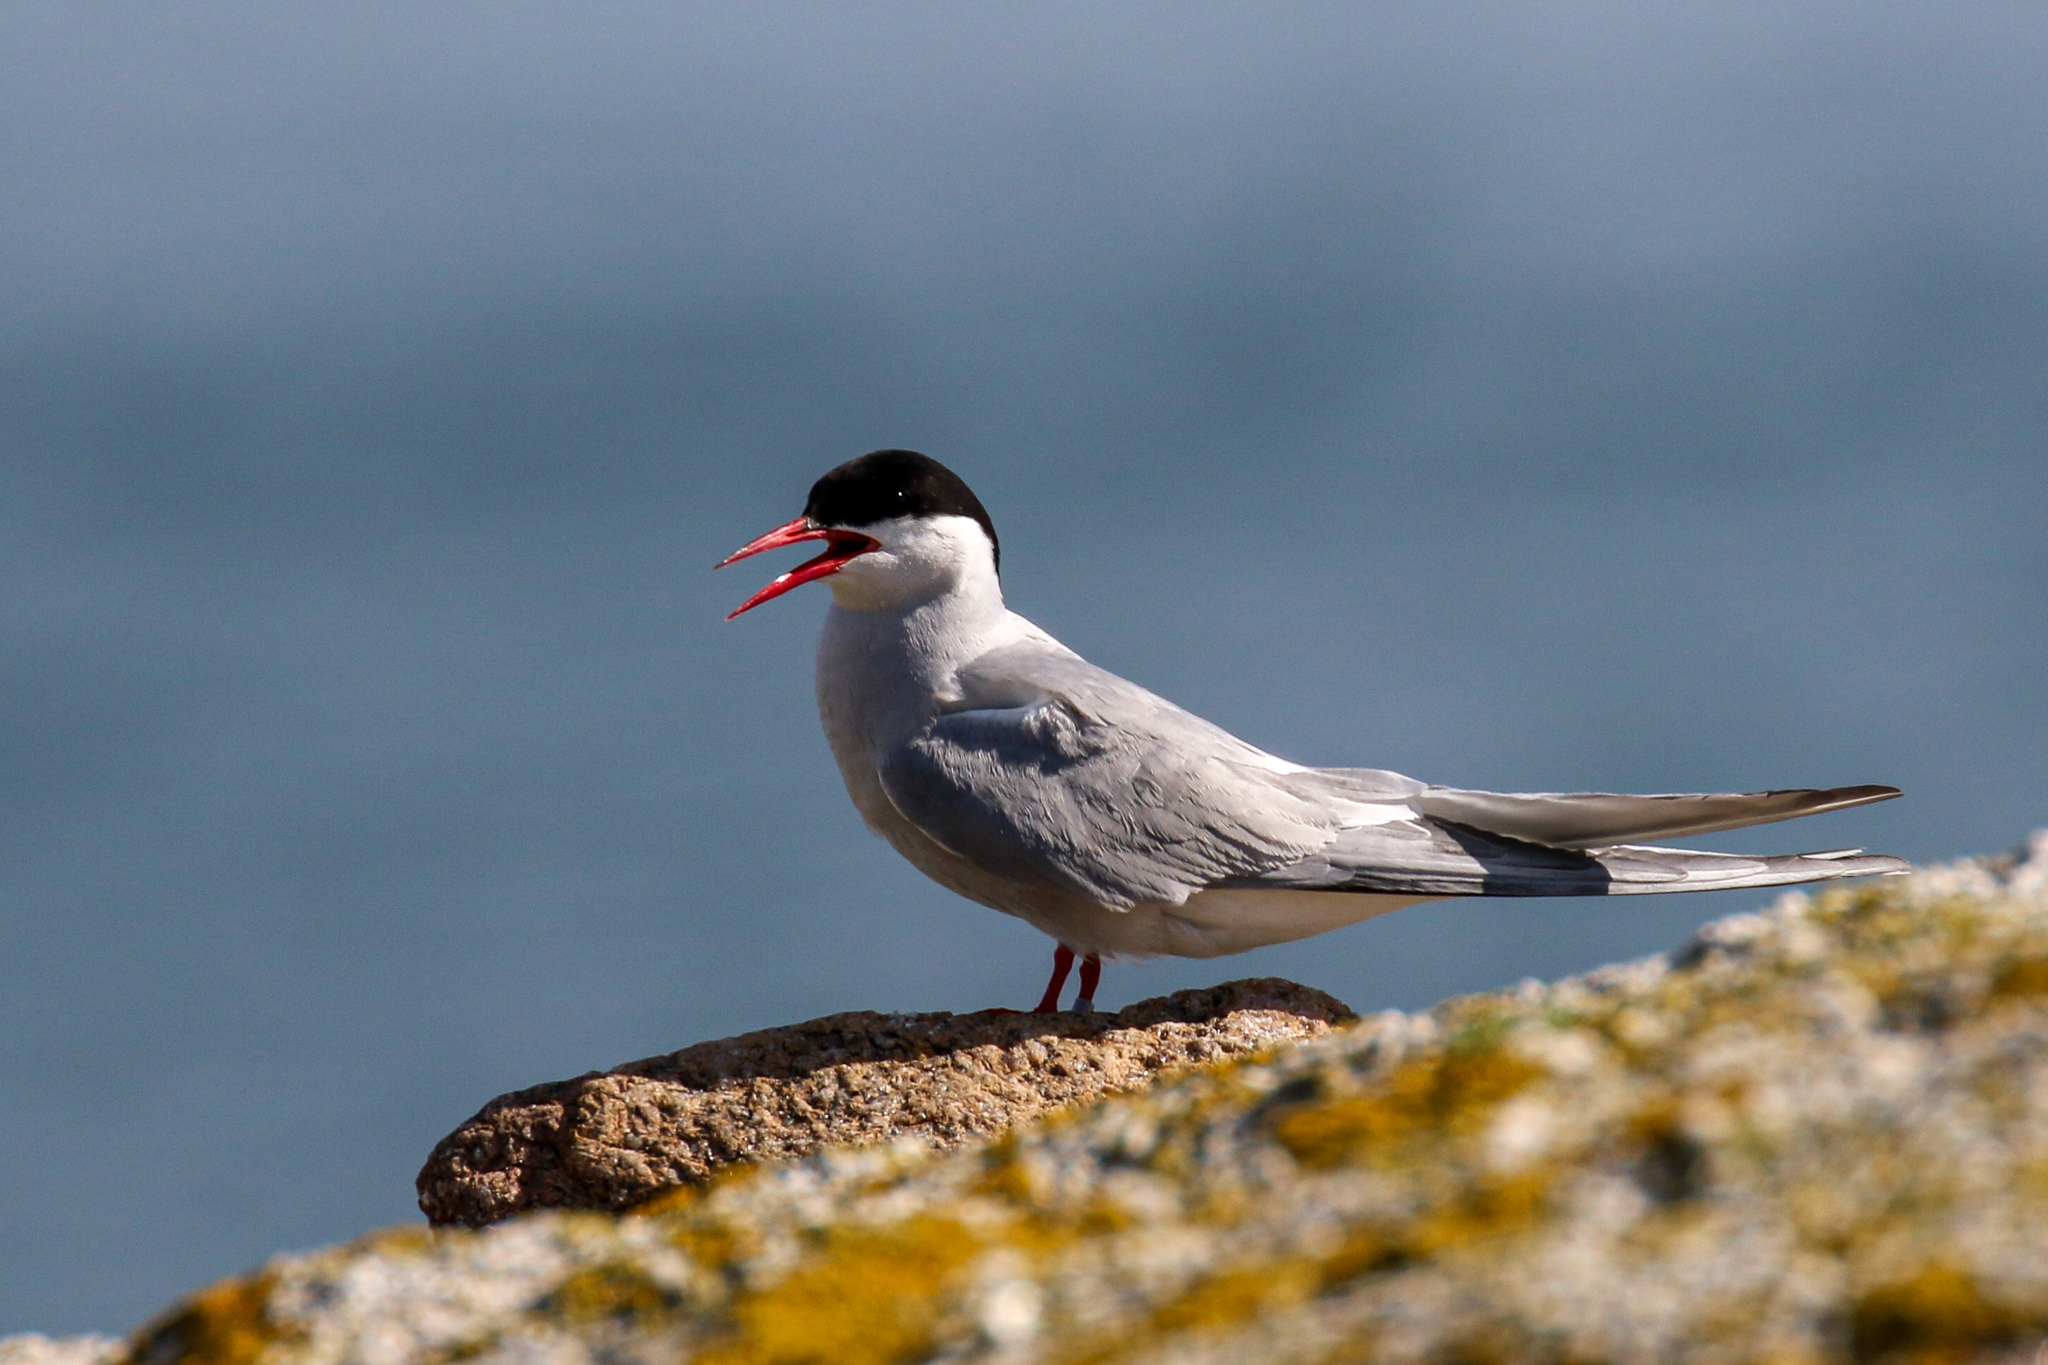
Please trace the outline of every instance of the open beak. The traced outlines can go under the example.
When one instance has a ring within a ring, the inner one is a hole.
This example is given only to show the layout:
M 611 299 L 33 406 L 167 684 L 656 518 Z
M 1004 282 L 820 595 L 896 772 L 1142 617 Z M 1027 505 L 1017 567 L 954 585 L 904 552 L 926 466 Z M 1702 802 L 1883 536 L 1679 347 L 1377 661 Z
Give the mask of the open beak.
M 880 548 L 880 542 L 857 532 L 821 526 L 807 517 L 800 517 L 753 540 L 713 567 L 720 568 L 761 552 L 809 540 L 825 540 L 829 544 L 824 552 L 775 578 L 729 614 L 727 621 L 805 583 L 831 575 L 860 554 Z

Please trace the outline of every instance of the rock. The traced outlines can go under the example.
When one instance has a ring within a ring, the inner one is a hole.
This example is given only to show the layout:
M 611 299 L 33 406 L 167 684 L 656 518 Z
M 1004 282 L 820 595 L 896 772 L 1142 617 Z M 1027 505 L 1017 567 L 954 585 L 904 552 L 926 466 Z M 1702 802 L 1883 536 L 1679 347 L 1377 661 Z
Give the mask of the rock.
M 111 1365 L 125 1354 L 125 1345 L 119 1338 L 97 1335 L 52 1338 L 41 1334 L 29 1333 L 0 1338 L 0 1365 Z
M 857 1146 L 910 1136 L 942 1149 L 991 1136 L 1057 1107 L 1148 1084 L 1163 1069 L 1238 1056 L 1279 1042 L 1313 1037 L 1356 1017 L 1346 1006 L 1321 992 L 1269 977 L 1140 1002 L 1114 1014 L 840 1014 L 718 1041 L 501 1096 L 438 1144 L 418 1178 L 419 1205 L 434 1225 L 481 1226 L 540 1206 L 624 1210 L 674 1186 L 700 1183 L 727 1165 L 802 1157 L 829 1146 Z
M 901 1143 L 833 1150 L 676 1189 L 626 1214 L 545 1211 L 476 1231 L 404 1229 L 269 1265 L 196 1294 L 134 1337 L 137 1365 L 446 1365 L 567 1365 L 1110 1361 L 1186 1365 L 1282 1365 L 1337 1361 L 1643 1365 L 2025 1363 L 2048 1336 L 2048 833 L 2025 862 L 1964 862 L 1718 921 L 1675 955 L 1447 1003 L 1422 1015 L 1383 1013 L 1308 1041 L 1192 1069 L 950 1152 Z

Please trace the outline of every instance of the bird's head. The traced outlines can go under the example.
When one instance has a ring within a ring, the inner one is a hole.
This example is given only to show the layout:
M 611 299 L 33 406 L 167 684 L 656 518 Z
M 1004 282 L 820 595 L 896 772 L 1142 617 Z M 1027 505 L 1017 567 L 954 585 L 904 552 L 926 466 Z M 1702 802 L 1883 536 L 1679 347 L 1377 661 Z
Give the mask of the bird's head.
M 715 567 L 719 568 L 760 552 L 808 540 L 826 541 L 824 552 L 777 577 L 730 613 L 729 619 L 807 582 L 830 577 L 836 602 L 854 610 L 886 610 L 933 597 L 974 579 L 995 583 L 1000 547 L 989 515 L 963 479 L 938 461 L 908 450 L 879 450 L 847 462 L 828 472 L 813 485 L 802 515 L 746 544 Z

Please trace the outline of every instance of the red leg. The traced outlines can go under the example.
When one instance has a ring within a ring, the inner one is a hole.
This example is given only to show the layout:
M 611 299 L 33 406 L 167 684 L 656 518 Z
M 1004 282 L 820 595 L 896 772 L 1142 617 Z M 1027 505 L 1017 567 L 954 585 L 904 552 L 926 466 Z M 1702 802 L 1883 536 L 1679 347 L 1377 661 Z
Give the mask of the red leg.
M 1095 954 L 1089 954 L 1081 961 L 1079 993 L 1075 1008 L 1083 1011 L 1092 1010 L 1095 992 L 1101 975 L 1102 965 L 1099 956 Z
M 1049 1014 L 1058 1011 L 1060 996 L 1075 959 L 1074 950 L 1061 943 L 1055 950 L 1052 977 L 1043 998 L 1034 1010 L 1033 1014 Z

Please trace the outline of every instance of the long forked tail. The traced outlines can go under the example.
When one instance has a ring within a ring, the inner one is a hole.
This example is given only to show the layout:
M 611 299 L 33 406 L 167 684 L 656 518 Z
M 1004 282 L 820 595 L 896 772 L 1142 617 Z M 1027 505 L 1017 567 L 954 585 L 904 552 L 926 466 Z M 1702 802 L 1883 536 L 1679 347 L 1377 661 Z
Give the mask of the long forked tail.
M 1907 872 L 1904 860 L 1854 849 L 1767 856 L 1666 848 L 1636 841 L 1733 829 L 1898 797 L 1898 788 L 1877 785 L 1753 793 L 1667 795 L 1491 793 L 1430 786 L 1377 770 L 1318 770 L 1318 777 L 1338 783 L 1358 800 L 1405 804 L 1414 815 L 1343 830 L 1333 842 L 1299 863 L 1230 882 L 1235 885 L 1430 897 L 1616 895 L 1752 888 Z
M 1295 864 L 1222 882 L 1218 885 L 1430 897 L 1615 895 L 1768 887 L 1910 871 L 1904 860 L 1853 849 L 1769 856 L 1664 848 L 1639 841 L 1729 830 L 1897 798 L 1900 789 L 1879 785 L 1724 794 L 1495 793 L 1426 785 L 1396 773 L 1359 769 L 1318 769 L 1311 775 L 1345 797 L 1384 810 L 1405 805 L 1411 814 L 1343 829 L 1331 843 Z
M 1495 793 L 1430 786 L 1407 797 L 1407 804 L 1419 814 L 1554 848 L 1578 850 L 1605 848 L 1637 841 L 1717 832 L 1873 803 L 1902 795 L 1894 786 L 1866 785 L 1825 789 L 1796 789 L 1749 793 L 1642 795 L 1595 793 Z
M 1853 849 L 1788 855 L 1745 855 L 1624 844 L 1586 851 L 1550 847 L 1446 821 L 1427 819 L 1352 830 L 1310 859 L 1238 883 L 1310 890 L 1397 894 L 1426 897 L 1489 896 L 1544 897 L 1665 893 L 1767 887 L 1909 871 L 1906 861 Z
M 1850 849 L 1798 854 L 1754 856 L 1640 845 L 1632 840 L 1716 832 L 1883 801 L 1902 794 L 1895 787 L 1869 785 L 1827 789 L 1800 789 L 1752 793 L 1648 795 L 1603 794 L 1505 794 L 1431 788 L 1410 798 L 1410 805 L 1425 815 L 1482 869 L 1480 894 L 1503 896 L 1578 894 L 1644 894 L 1767 887 L 1904 872 L 1910 868 L 1902 859 Z
M 1577 868 L 1566 868 L 1551 860 L 1503 857 L 1498 846 L 1482 856 L 1477 841 L 1461 840 L 1485 869 L 1479 894 L 1501 896 L 1548 896 L 1582 894 L 1625 895 L 1773 887 L 1844 878 L 1905 873 L 1911 868 L 1903 859 L 1851 849 L 1787 855 L 1745 855 L 1630 845 L 1621 845 L 1578 854 L 1562 853 L 1559 857 L 1583 860 Z

